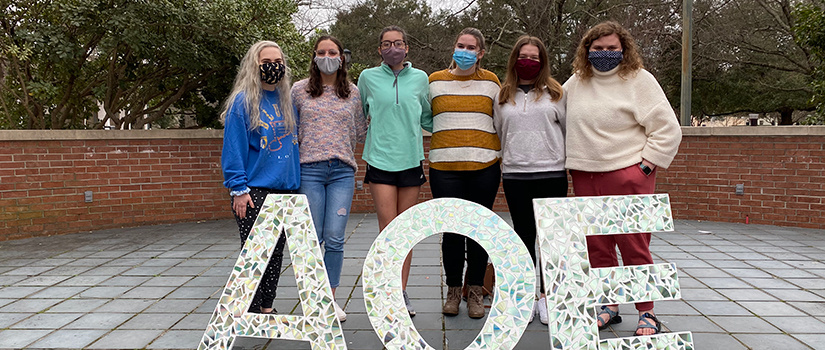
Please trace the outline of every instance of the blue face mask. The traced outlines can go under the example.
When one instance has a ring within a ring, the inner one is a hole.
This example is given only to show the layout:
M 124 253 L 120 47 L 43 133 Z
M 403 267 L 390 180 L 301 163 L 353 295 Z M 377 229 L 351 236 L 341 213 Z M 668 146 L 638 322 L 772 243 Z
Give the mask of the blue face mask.
M 456 63 L 459 69 L 464 70 L 470 69 L 477 61 L 477 52 L 469 50 L 463 49 L 454 49 L 453 59 Z
M 611 70 L 617 67 L 623 59 L 623 55 L 622 51 L 590 51 L 588 54 L 588 59 L 592 65 L 595 69 L 601 72 L 606 72 Z

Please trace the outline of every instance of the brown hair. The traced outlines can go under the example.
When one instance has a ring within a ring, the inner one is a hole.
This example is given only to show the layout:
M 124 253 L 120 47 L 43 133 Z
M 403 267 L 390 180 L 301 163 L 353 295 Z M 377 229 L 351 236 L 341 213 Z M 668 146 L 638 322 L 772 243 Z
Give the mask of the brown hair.
M 462 30 L 457 36 L 453 44 L 453 49 L 458 42 L 459 38 L 464 35 L 472 35 L 477 41 L 476 45 L 478 49 L 479 53 L 486 51 L 486 47 L 485 40 L 481 31 L 478 29 L 471 27 L 467 27 Z M 452 69 L 457 68 L 457 63 L 452 59 L 448 69 Z M 474 66 L 477 70 L 481 68 L 480 59 L 476 61 Z
M 378 39 L 378 43 L 379 47 L 380 48 L 383 37 L 385 33 L 392 31 L 396 31 L 402 34 L 402 39 L 407 45 L 407 34 L 403 29 L 398 26 L 394 25 L 390 25 L 382 29 L 382 30 L 379 35 Z
M 623 58 L 619 65 L 618 75 L 623 78 L 639 70 L 644 68 L 642 59 L 640 55 L 634 39 L 630 33 L 617 22 L 613 21 L 607 21 L 598 24 L 587 31 L 577 47 L 573 64 L 573 72 L 578 75 L 581 79 L 586 80 L 593 76 L 592 65 L 588 59 L 588 55 L 592 42 L 604 36 L 615 34 L 618 36 L 622 47 Z
M 532 45 L 538 47 L 539 51 L 539 61 L 541 64 L 541 68 L 533 84 L 533 88 L 540 92 L 536 95 L 536 101 L 541 98 L 545 87 L 549 90 L 550 96 L 552 101 L 557 101 L 563 96 L 563 89 L 560 83 L 552 77 L 549 65 L 549 60 L 546 48 L 542 41 L 536 37 L 526 35 L 520 37 L 517 41 L 512 50 L 508 60 L 505 79 L 499 94 L 499 104 L 504 104 L 511 100 L 515 103 L 514 99 L 518 86 L 518 76 L 514 69 L 519 56 L 521 48 L 526 45 Z
M 322 41 L 329 40 L 333 42 L 338 48 L 341 65 L 337 71 L 334 85 L 337 96 L 344 100 L 350 96 L 350 84 L 348 80 L 346 66 L 347 62 L 343 52 L 343 45 L 337 38 L 327 35 L 323 35 L 316 40 L 312 53 L 312 57 L 310 67 L 310 75 L 306 90 L 313 98 L 321 96 L 324 91 L 322 83 L 321 74 L 320 70 L 314 60 L 318 46 Z

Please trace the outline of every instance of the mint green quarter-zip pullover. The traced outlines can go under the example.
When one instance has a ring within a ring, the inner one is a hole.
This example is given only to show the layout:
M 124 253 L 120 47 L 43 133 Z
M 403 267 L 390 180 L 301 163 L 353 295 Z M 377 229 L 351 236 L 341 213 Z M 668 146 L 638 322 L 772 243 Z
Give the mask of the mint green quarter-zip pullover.
M 423 71 L 412 67 L 411 62 L 405 62 L 404 67 L 396 76 L 390 67 L 384 63 L 377 67 L 364 70 L 360 75 L 358 81 L 358 88 L 361 94 L 361 101 L 364 113 L 370 120 L 362 158 L 371 166 L 384 171 L 400 171 L 416 167 L 424 160 L 422 127 L 432 129 L 432 112 L 429 100 L 429 83 L 427 74 Z M 423 122 L 430 125 L 422 125 Z

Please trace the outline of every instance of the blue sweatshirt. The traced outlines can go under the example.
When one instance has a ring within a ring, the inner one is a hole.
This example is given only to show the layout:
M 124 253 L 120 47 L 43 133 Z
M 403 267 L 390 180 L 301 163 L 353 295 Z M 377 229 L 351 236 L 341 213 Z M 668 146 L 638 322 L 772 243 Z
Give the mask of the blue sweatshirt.
M 297 130 L 286 132 L 280 106 L 278 91 L 264 91 L 261 99 L 259 127 L 250 131 L 247 111 L 244 105 L 245 94 L 241 93 L 237 95 L 225 119 L 224 140 L 221 161 L 225 181 L 224 186 L 230 189 L 233 194 L 239 194 L 251 187 L 257 187 L 275 190 L 295 190 L 299 188 L 300 182 L 299 152 L 296 134 Z

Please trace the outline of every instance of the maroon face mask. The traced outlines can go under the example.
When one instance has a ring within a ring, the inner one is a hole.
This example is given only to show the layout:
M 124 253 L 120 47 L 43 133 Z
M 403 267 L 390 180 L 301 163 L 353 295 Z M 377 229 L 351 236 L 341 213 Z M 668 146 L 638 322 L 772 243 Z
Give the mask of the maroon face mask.
M 519 78 L 525 80 L 533 80 L 538 74 L 541 68 L 541 62 L 528 59 L 518 59 L 515 64 L 515 70 Z

